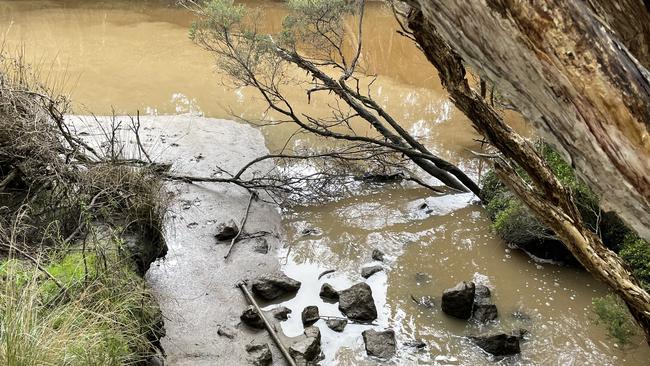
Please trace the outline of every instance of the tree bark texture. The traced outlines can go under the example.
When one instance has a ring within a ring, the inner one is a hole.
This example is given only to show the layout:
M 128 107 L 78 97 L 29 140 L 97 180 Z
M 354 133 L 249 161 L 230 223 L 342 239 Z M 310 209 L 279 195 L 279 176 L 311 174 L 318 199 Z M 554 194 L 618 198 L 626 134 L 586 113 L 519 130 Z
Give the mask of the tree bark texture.
M 646 240 L 650 239 L 650 74 L 643 65 L 650 65 L 650 12 L 645 2 L 638 0 L 405 0 L 409 5 L 420 10 L 446 43 L 483 79 L 490 81 L 531 121 L 543 137 L 557 148 L 595 192 L 602 196 L 603 208 L 615 211 Z
M 583 222 L 573 201 L 571 192 L 563 187 L 546 163 L 529 143 L 508 126 L 490 104 L 469 86 L 463 64 L 463 60 L 446 41 L 431 18 L 423 12 L 416 1 L 411 1 L 412 8 L 408 20 L 408 26 L 430 62 L 438 69 L 442 84 L 448 91 L 456 106 L 467 115 L 474 125 L 505 157 L 505 161 L 496 160 L 495 167 L 499 176 L 537 215 L 546 224 L 560 237 L 567 247 L 586 269 L 609 286 L 623 298 L 637 321 L 646 333 L 646 338 L 650 341 L 650 295 L 639 284 L 618 256 L 604 246 L 600 238 L 592 233 Z M 529 185 L 515 173 L 512 164 L 516 164 L 523 168 L 532 180 L 533 186 Z M 478 4 L 483 1 L 471 1 Z

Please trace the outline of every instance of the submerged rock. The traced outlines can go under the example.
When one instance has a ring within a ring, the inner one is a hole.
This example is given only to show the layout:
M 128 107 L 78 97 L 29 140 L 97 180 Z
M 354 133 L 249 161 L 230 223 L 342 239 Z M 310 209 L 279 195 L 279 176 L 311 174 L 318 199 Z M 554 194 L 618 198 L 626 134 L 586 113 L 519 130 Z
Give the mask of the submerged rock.
M 479 347 L 486 352 L 495 356 L 508 356 L 520 353 L 520 345 L 521 335 L 510 335 L 503 333 L 499 334 L 484 336 L 470 336 L 469 338 Z
M 380 250 L 376 249 L 373 249 L 371 257 L 374 260 L 382 262 L 384 261 L 385 254 Z
M 367 354 L 373 356 L 381 358 L 388 359 L 395 355 L 396 351 L 395 332 L 391 329 L 380 332 L 371 329 L 362 332 L 362 334 Z
M 248 360 L 254 365 L 259 366 L 269 366 L 272 362 L 272 354 L 268 344 L 248 344 L 244 347 L 249 354 Z
M 264 323 L 260 315 L 254 307 L 251 305 L 241 314 L 240 318 L 243 323 L 251 327 L 258 329 L 264 329 L 265 327 Z
M 326 320 L 326 325 L 331 329 L 334 331 L 339 332 L 343 332 L 348 323 L 347 320 L 343 319 L 330 319 Z
M 321 287 L 319 295 L 322 299 L 327 300 L 334 301 L 338 301 L 339 297 L 339 292 L 334 289 L 330 284 L 326 283 L 324 283 Z
M 383 268 L 380 264 L 375 266 L 365 267 L 361 269 L 361 276 L 366 279 L 370 277 L 374 274 L 383 270 Z
M 475 286 L 473 282 L 467 282 L 463 281 L 458 284 L 455 287 L 444 290 L 441 301 L 442 311 L 451 316 L 461 319 L 470 319 L 472 316 L 475 290 Z
M 231 219 L 224 223 L 220 223 L 217 227 L 216 230 L 215 238 L 220 241 L 230 240 L 234 238 L 238 234 L 239 230 L 238 226 L 235 222 Z
M 252 291 L 261 298 L 267 300 L 272 300 L 281 296 L 297 292 L 301 285 L 299 281 L 294 280 L 280 272 L 278 273 L 264 274 L 252 281 Z
M 317 306 L 307 306 L 302 312 L 302 317 L 301 315 L 303 326 L 307 326 L 311 325 L 320 319 L 319 310 Z
M 282 321 L 287 320 L 290 313 L 292 313 L 292 310 L 284 306 L 280 306 L 270 311 L 274 318 L 275 318 Z
M 350 319 L 361 321 L 374 321 L 377 317 L 377 312 L 370 286 L 365 283 L 358 283 L 347 289 L 339 292 L 339 310 Z

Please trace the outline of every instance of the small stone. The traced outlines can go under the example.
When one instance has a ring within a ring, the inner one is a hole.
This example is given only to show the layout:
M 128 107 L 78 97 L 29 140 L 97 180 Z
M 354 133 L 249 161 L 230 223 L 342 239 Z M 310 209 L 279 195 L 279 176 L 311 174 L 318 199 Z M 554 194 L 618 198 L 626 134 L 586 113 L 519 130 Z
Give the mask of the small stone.
M 404 346 L 409 347 L 420 349 L 424 348 L 428 345 L 423 341 L 419 340 L 414 340 L 410 341 L 404 342 Z
M 217 227 L 215 236 L 217 240 L 222 241 L 230 240 L 234 238 L 238 234 L 239 230 L 237 224 L 232 219 L 224 223 L 220 223 Z
M 473 282 L 467 282 L 463 281 L 452 288 L 445 290 L 443 293 L 441 302 L 442 311 L 451 316 L 461 319 L 471 319 L 472 314 L 475 290 L 475 286 Z
M 326 321 L 326 325 L 331 329 L 334 331 L 339 332 L 343 332 L 345 328 L 347 325 L 347 320 L 343 319 L 329 319 L 327 320 Z
M 272 362 L 272 354 L 268 344 L 248 344 L 244 347 L 249 354 L 248 360 L 255 366 L 269 366 Z
M 326 283 L 324 283 L 321 287 L 321 289 L 319 295 L 321 298 L 325 300 L 338 301 L 339 297 L 339 292 L 334 289 L 330 284 Z
M 301 285 L 299 281 L 294 280 L 282 273 L 274 273 L 262 275 L 252 281 L 252 291 L 258 296 L 266 300 L 272 300 L 281 296 L 297 292 Z
M 375 249 L 373 249 L 371 257 L 374 260 L 382 262 L 384 261 L 384 254 L 381 250 Z
M 262 319 L 255 308 L 251 305 L 244 311 L 240 317 L 241 321 L 245 324 L 251 327 L 259 329 L 264 329 L 265 327 L 264 323 Z
M 345 290 L 339 291 L 339 310 L 346 316 L 351 319 L 363 322 L 368 321 L 374 321 L 377 317 L 377 312 L 370 286 L 365 283 L 358 283 Z
M 217 334 L 220 336 L 225 337 L 230 339 L 234 339 L 236 334 L 234 329 L 231 328 L 226 326 L 221 325 L 218 327 Z
M 361 271 L 361 275 L 362 277 L 367 279 L 368 278 L 374 274 L 383 270 L 383 267 L 380 265 L 375 265 L 377 266 L 364 267 Z
M 319 310 L 317 306 L 307 306 L 302 312 L 302 322 L 304 326 L 308 326 L 314 323 L 320 319 Z
M 277 319 L 283 321 L 287 320 L 290 313 L 292 313 L 292 310 L 284 306 L 280 306 L 270 311 L 276 320 Z
M 396 351 L 395 332 L 391 329 L 381 332 L 371 329 L 362 332 L 363 339 L 365 344 L 366 351 L 368 355 L 386 359 L 388 359 L 395 355 Z

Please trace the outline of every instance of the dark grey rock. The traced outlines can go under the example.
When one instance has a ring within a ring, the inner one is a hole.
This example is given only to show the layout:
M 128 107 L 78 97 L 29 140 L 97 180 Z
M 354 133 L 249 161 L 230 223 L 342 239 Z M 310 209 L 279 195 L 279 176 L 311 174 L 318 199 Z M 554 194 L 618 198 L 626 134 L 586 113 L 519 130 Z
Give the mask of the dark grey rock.
M 258 329 L 265 329 L 264 323 L 262 319 L 256 309 L 251 305 L 244 311 L 240 317 L 241 321 L 245 324 L 251 327 Z
M 289 352 L 298 365 L 315 365 L 321 354 L 321 345 L 320 332 L 317 327 L 309 327 L 305 329 L 305 336 L 302 337 L 289 348 Z
M 374 274 L 383 270 L 383 267 L 380 265 L 375 265 L 377 266 L 364 267 L 361 271 L 361 275 L 362 277 L 367 279 L 368 278 Z
M 273 317 L 279 320 L 283 321 L 288 319 L 288 315 L 292 312 L 292 310 L 284 306 L 280 306 L 270 311 L 272 312 Z
M 268 344 L 248 344 L 244 347 L 249 354 L 248 360 L 255 366 L 269 366 L 272 362 L 272 354 Z
M 475 303 L 473 310 L 473 319 L 477 322 L 482 323 L 486 323 L 498 319 L 498 311 L 496 305 L 488 303 Z
M 270 274 L 264 274 L 252 281 L 252 291 L 261 298 L 267 300 L 272 300 L 281 296 L 297 292 L 301 285 L 299 281 L 294 280 L 282 273 L 274 273 Z
M 370 286 L 365 283 L 358 283 L 345 290 L 339 291 L 339 310 L 350 319 L 361 321 L 374 321 L 377 317 L 377 312 Z
M 311 325 L 320 319 L 319 310 L 317 306 L 306 306 L 302 312 L 302 322 L 304 326 L 308 326 Z
M 490 289 L 486 286 L 482 285 L 476 285 L 475 288 L 475 296 L 474 301 L 478 303 L 485 301 L 490 301 L 491 297 L 491 293 Z
M 396 348 L 395 335 L 394 331 L 390 329 L 385 331 L 379 332 L 372 329 L 361 332 L 362 334 L 367 354 L 373 356 L 381 358 L 388 359 L 394 356 L 396 352 Z
M 330 284 L 326 283 L 324 283 L 321 287 L 319 295 L 321 298 L 325 300 L 338 301 L 339 297 L 339 292 L 334 289 Z
M 463 281 L 452 288 L 445 290 L 443 293 L 441 301 L 442 311 L 451 316 L 461 319 L 470 319 L 472 315 L 473 304 L 474 302 L 475 286 L 473 282 L 467 282 Z
M 404 342 L 404 346 L 409 347 L 420 349 L 424 348 L 428 345 L 423 341 L 419 340 L 414 340 L 410 341 Z
M 374 260 L 382 262 L 384 261 L 385 254 L 380 250 L 376 249 L 373 249 L 371 257 Z
M 469 337 L 476 345 L 486 352 L 495 356 L 508 356 L 520 353 L 520 343 L 521 337 L 516 335 L 510 335 L 503 333 L 500 334 L 484 336 L 473 336 Z
M 347 325 L 347 320 L 343 319 L 330 319 L 326 320 L 326 325 L 331 329 L 337 332 L 343 332 L 344 330 Z
M 230 240 L 234 238 L 238 234 L 239 230 L 238 225 L 231 219 L 224 223 L 220 223 L 217 227 L 215 236 L 217 240 L 222 241 Z
M 220 336 L 225 337 L 230 339 L 234 339 L 236 334 L 235 330 L 232 328 L 225 326 L 221 325 L 218 327 L 217 334 Z
M 254 242 L 253 251 L 259 253 L 264 254 L 268 254 L 269 250 L 269 246 L 268 241 L 264 238 L 256 238 Z

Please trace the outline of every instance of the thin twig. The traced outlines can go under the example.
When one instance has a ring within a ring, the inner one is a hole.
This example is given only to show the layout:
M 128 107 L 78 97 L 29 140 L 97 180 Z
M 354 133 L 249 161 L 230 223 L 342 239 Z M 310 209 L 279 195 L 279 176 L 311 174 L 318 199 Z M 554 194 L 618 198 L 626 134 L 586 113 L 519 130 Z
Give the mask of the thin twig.
M 242 233 L 244 229 L 245 224 L 249 215 L 250 210 L 252 203 L 253 199 L 258 195 L 253 191 L 251 191 L 247 207 L 245 214 L 240 223 L 240 226 L 237 235 L 232 239 L 228 250 L 225 256 L 224 255 L 224 259 L 228 259 L 229 256 L 235 244 Z

